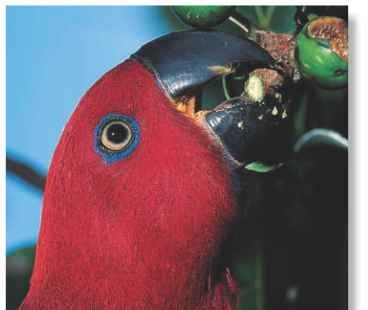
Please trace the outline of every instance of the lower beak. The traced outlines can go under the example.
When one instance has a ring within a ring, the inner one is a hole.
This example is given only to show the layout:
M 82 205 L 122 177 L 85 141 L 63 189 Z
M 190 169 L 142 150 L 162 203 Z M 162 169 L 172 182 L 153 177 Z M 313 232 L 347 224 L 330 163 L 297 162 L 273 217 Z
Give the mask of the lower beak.
M 283 160 L 286 147 L 288 127 L 286 107 L 279 102 L 272 100 L 266 100 L 261 104 L 252 102 L 244 97 L 238 97 L 227 100 L 220 104 L 212 110 L 204 110 L 196 111 L 196 100 L 194 96 L 187 100 L 178 102 L 175 105 L 176 109 L 183 113 L 188 117 L 192 119 L 210 135 L 212 139 L 222 150 L 231 167 L 238 168 L 243 167 L 249 163 L 255 161 L 274 161 Z

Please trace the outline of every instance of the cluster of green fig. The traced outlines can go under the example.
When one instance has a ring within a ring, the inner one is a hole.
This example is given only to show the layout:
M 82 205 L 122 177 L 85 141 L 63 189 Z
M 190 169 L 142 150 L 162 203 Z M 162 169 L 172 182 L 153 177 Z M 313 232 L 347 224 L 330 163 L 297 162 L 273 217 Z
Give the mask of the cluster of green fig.
M 346 87 L 348 80 L 348 27 L 346 22 L 343 18 L 335 17 L 313 15 L 309 19 L 298 33 L 295 34 L 296 45 L 295 48 L 295 57 L 298 69 L 302 76 L 323 88 L 333 89 Z M 176 14 L 185 24 L 199 28 L 208 28 L 216 26 L 231 18 L 236 9 L 234 6 L 174 6 L 173 9 Z

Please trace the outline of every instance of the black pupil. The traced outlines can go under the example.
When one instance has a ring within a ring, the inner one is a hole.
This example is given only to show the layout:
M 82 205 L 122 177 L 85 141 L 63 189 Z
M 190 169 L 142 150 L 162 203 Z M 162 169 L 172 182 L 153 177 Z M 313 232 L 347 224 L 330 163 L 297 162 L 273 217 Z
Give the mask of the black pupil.
M 113 143 L 117 144 L 125 142 L 129 135 L 128 129 L 124 126 L 121 124 L 112 124 L 107 130 L 107 139 Z

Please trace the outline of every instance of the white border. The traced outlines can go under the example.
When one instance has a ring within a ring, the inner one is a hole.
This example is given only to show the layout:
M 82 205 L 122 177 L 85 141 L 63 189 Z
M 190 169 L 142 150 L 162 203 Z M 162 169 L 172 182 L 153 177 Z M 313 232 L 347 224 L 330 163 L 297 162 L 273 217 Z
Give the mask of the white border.
M 368 242 L 367 238 L 368 234 L 368 207 L 367 203 L 368 183 L 367 179 L 368 171 L 368 98 L 367 94 L 368 88 L 367 78 L 368 70 L 367 52 L 368 34 L 368 10 L 366 5 L 362 5 L 361 2 L 356 1 L 354 4 L 349 6 L 350 26 L 350 58 L 350 68 L 349 83 L 350 87 L 349 100 L 349 135 L 351 147 L 349 157 L 349 224 L 349 296 L 351 309 L 359 309 L 364 310 L 368 309 Z
M 368 205 L 366 197 L 368 190 L 368 102 L 368 84 L 367 80 L 368 70 L 367 62 L 368 54 L 367 46 L 368 40 L 368 10 L 363 1 L 322 1 L 310 1 L 296 2 L 290 1 L 275 2 L 265 1 L 234 1 L 226 4 L 251 5 L 343 5 L 349 4 L 349 14 L 351 29 L 351 44 L 350 50 L 354 49 L 350 54 L 350 67 L 351 73 L 349 77 L 350 90 L 349 111 L 349 137 L 350 141 L 349 168 L 349 286 L 349 309 L 368 310 Z M 5 1 L 1 6 L 1 24 L 0 39 L 1 43 L 0 55 L 3 72 L 1 76 L 0 91 L 2 98 L 0 106 L 1 123 L 0 142 L 0 152 L 3 163 L 0 168 L 0 197 L 2 203 L 1 222 L 1 256 L 0 301 L 1 299 L 0 309 L 5 309 L 5 200 L 5 116 L 6 88 L 5 84 L 6 76 L 5 42 L 6 24 L 6 5 L 136 5 L 164 5 L 195 4 L 199 2 L 194 0 L 182 1 L 139 1 L 135 0 L 117 1 L 107 1 L 91 0 L 87 2 L 68 0 L 51 2 L 46 0 L 30 1 Z M 212 0 L 200 4 L 225 4 L 224 1 Z
M 180 1 L 176 0 L 172 1 L 164 0 L 144 0 L 146 1 L 138 0 L 108 0 L 104 1 L 98 0 L 80 1 L 66 0 L 62 1 L 32 0 L 10 0 L 5 1 L 6 5 L 43 5 L 47 6 L 62 5 L 78 6 L 99 5 L 103 6 L 106 5 L 129 5 L 133 6 L 142 5 L 190 5 L 198 5 L 198 1 L 194 0 Z M 326 0 L 322 2 L 317 0 L 309 1 L 278 1 L 276 2 L 260 0 L 254 1 L 239 1 L 239 0 L 227 2 L 223 0 L 213 0 L 211 1 L 201 1 L 200 5 L 207 5 L 205 4 L 213 5 L 217 4 L 228 5 L 237 5 L 242 6 L 250 5 L 248 6 L 257 5 L 326 5 L 347 5 L 350 3 L 348 1 L 338 0 Z

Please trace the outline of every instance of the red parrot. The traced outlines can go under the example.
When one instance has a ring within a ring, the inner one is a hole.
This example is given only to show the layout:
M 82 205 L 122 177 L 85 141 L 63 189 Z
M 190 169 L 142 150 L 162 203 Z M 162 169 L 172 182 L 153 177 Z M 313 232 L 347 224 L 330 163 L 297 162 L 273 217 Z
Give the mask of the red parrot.
M 167 35 L 148 43 L 128 59 L 104 75 L 83 97 L 67 124 L 54 154 L 47 179 L 35 264 L 28 294 L 19 309 L 232 309 L 236 305 L 237 287 L 227 264 L 221 260 L 223 246 L 237 217 L 238 211 L 233 185 L 232 174 L 233 167 L 241 163 L 244 149 L 238 150 L 247 133 L 241 129 L 237 117 L 244 117 L 244 108 L 237 103 L 227 103 L 216 110 L 194 114 L 192 98 L 205 83 L 232 70 L 236 64 L 243 63 L 261 67 L 269 66 L 273 60 L 266 52 L 251 41 L 216 31 L 186 31 Z

